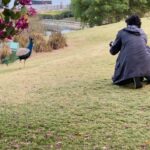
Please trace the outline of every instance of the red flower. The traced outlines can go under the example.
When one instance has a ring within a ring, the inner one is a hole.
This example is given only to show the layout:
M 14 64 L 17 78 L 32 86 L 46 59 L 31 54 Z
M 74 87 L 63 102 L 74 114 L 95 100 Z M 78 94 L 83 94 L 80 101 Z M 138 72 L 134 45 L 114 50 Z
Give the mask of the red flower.
M 19 3 L 22 5 L 31 5 L 31 0 L 19 0 Z
M 35 9 L 31 7 L 28 9 L 28 15 L 31 16 L 35 16 L 37 13 Z
M 12 36 L 8 36 L 7 38 L 8 40 L 12 40 Z
M 18 21 L 17 19 L 16 26 L 17 29 L 22 29 L 23 30 L 27 28 L 28 28 L 28 19 L 24 18 L 26 17 L 21 17 Z
M 5 23 L 6 26 L 9 27 L 13 26 L 13 22 L 11 20 L 9 23 Z
M 3 24 L 4 22 L 4 21 L 1 17 L 0 19 L 0 24 Z
M 4 31 L 0 31 L 0 38 L 2 38 L 3 40 L 4 36 Z

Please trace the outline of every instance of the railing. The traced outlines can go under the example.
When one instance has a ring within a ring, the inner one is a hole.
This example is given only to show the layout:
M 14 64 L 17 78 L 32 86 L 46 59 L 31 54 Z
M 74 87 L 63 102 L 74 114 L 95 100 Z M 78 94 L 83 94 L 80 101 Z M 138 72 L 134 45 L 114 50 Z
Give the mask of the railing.
M 70 9 L 70 5 L 56 5 L 46 4 L 34 5 L 33 3 L 32 7 L 36 9 L 37 11 L 41 11 L 54 10 L 63 10 Z
M 47 30 L 49 30 L 54 29 L 52 30 L 57 29 L 61 29 L 59 30 L 65 29 L 78 30 L 82 28 L 81 23 L 79 22 L 74 21 L 62 20 L 58 20 L 48 19 L 44 19 L 43 22 L 44 27 L 45 26 Z

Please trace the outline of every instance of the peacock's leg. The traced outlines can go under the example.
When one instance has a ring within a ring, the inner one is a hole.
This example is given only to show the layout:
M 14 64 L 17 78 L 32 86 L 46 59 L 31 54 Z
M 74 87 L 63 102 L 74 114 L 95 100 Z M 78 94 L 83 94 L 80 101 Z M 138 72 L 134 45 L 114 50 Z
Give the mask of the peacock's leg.
M 25 67 L 26 58 L 24 61 L 24 69 Z

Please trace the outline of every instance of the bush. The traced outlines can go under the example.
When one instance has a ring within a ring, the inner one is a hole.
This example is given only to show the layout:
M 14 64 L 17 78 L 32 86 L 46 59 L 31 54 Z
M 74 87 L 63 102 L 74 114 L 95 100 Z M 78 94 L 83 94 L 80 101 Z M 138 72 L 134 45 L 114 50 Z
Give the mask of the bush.
M 32 35 L 32 36 L 34 40 L 34 46 L 33 50 L 36 52 L 49 52 L 53 49 L 49 46 L 51 45 L 48 45 L 46 40 L 44 39 L 43 35 L 35 33 L 33 34 Z
M 73 13 L 70 11 L 64 11 L 62 14 L 62 15 L 64 18 L 68 18 L 73 17 Z
M 62 34 L 61 32 L 53 32 L 49 37 L 48 44 L 51 48 L 55 50 L 61 48 L 63 48 L 67 46 L 66 39 Z

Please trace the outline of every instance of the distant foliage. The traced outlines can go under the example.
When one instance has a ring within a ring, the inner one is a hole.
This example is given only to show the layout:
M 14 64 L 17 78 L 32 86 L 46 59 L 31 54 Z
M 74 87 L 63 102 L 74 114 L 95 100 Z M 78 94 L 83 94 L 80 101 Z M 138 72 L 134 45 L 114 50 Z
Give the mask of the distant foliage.
M 120 20 L 128 15 L 133 14 L 137 14 L 141 16 L 142 16 L 147 12 L 149 11 L 150 5 L 150 0 L 72 0 L 71 5 L 73 13 L 75 17 L 80 19 L 83 23 L 87 24 L 91 27 L 95 25 L 101 25 L 103 24 L 116 22 Z
M 53 49 L 55 50 L 66 47 L 67 46 L 66 39 L 61 32 L 53 32 L 50 36 L 48 41 L 48 45 Z
M 55 19 L 60 20 L 61 19 L 73 17 L 73 15 L 72 11 L 62 11 L 59 13 L 55 13 L 57 14 L 52 13 L 48 13 L 42 14 L 39 15 L 41 19 Z

